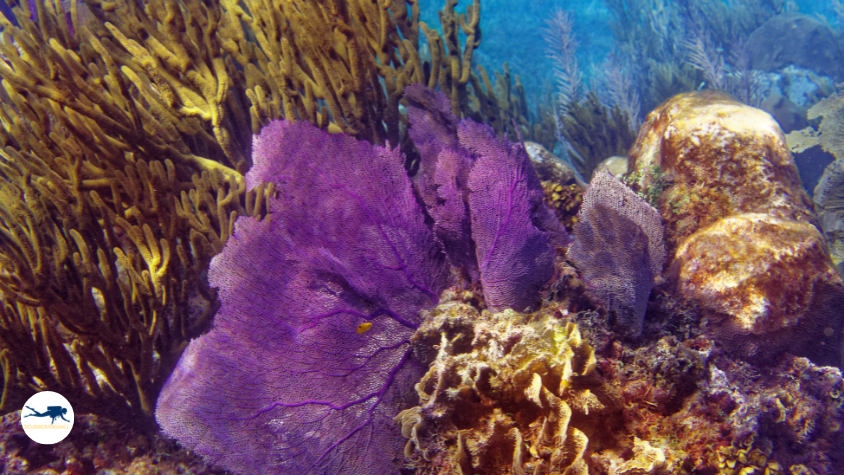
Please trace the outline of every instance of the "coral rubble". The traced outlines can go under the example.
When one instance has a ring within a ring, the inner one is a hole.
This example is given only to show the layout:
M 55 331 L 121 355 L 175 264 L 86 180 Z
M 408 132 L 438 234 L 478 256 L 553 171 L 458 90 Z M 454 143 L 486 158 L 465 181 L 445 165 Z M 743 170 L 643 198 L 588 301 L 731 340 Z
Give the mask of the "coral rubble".
M 787 349 L 815 358 L 817 363 L 841 365 L 842 313 L 834 308 L 844 303 L 844 285 L 827 254 L 823 236 L 815 227 L 811 207 L 780 129 L 768 113 L 740 104 L 722 93 L 706 92 L 675 96 L 650 114 L 630 155 L 632 173 L 629 180 L 640 193 L 653 197 L 665 223 L 671 284 L 674 294 L 700 309 L 720 341 L 745 357 L 767 358 Z

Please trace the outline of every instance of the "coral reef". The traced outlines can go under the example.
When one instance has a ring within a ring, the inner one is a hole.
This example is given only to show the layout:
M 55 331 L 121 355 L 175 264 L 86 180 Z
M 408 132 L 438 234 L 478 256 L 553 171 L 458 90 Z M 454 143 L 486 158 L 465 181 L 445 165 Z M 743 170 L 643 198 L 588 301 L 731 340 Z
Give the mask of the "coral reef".
M 843 55 L 836 38 L 836 34 L 829 25 L 811 16 L 794 12 L 773 16 L 755 30 L 747 39 L 747 45 L 754 68 L 769 71 L 779 70 L 791 65 L 797 66 L 812 70 L 822 75 L 840 79 L 844 73 L 838 61 Z
M 416 81 L 450 90 L 456 112 L 468 108 L 467 90 L 472 52 L 480 43 L 480 9 L 478 0 L 463 16 L 454 11 L 457 0 L 448 1 L 441 17 L 446 38 L 419 22 L 417 1 L 288 2 L 189 2 L 177 5 L 155 0 L 140 2 L 104 2 L 96 0 L 82 4 L 71 2 L 74 12 L 65 12 L 63 3 L 56 5 L 33 1 L 31 19 L 29 1 L 15 7 L 21 28 L 4 19 L 5 36 L 2 53 L 7 60 L 0 69 L 10 96 L 21 95 L 26 100 L 48 101 L 88 120 L 102 130 L 93 137 L 111 136 L 114 146 L 145 148 L 179 163 L 219 170 L 233 176 L 247 169 L 251 134 L 274 119 L 306 120 L 334 132 L 343 132 L 378 143 L 401 143 L 399 104 L 404 86 Z M 417 51 L 420 27 L 424 30 L 433 53 L 431 63 L 423 65 Z M 461 50 L 457 32 L 468 34 L 467 43 Z M 72 131 L 77 127 L 63 120 Z
M 212 262 L 208 281 L 219 289 L 221 305 L 212 330 L 190 343 L 159 397 L 155 416 L 165 433 L 201 454 L 211 462 L 239 473 L 390 473 L 396 470 L 391 455 L 401 447 L 390 418 L 405 404 L 404 391 L 421 372 L 412 359 L 407 341 L 420 321 L 418 311 L 435 303 L 448 278 L 446 259 L 424 221 L 424 215 L 412 192 L 399 149 L 390 150 L 341 134 L 331 135 L 305 122 L 271 122 L 254 141 L 254 164 L 246 183 L 276 182 L 280 195 L 270 200 L 270 215 L 263 220 L 240 218 L 226 248 Z M 362 323 L 372 323 L 368 331 L 357 331 Z M 252 437 L 257 430 L 267 436 Z
M 272 186 L 246 191 L 242 174 L 250 165 L 251 134 L 278 117 L 307 121 L 334 132 L 344 132 L 378 143 L 399 144 L 403 137 L 399 105 L 405 84 L 420 81 L 450 89 L 468 109 L 466 94 L 471 53 L 480 44 L 479 1 L 463 17 L 454 12 L 455 0 L 446 3 L 446 44 L 432 64 L 423 64 L 418 55 L 418 6 L 415 1 L 289 2 L 202 2 L 128 1 L 46 2 L 25 0 L 9 2 L 16 17 L 2 17 L 0 141 L 2 159 L 2 251 L 0 340 L 3 388 L 2 410 L 13 409 L 31 391 L 51 389 L 63 392 L 80 411 L 107 412 L 116 419 L 151 415 L 157 393 L 188 340 L 204 331 L 217 306 L 215 294 L 207 285 L 205 273 L 211 257 L 221 250 L 238 216 L 263 217 Z M 461 51 L 457 33 L 460 27 L 470 40 Z M 461 69 L 450 60 L 460 49 L 465 67 Z M 434 30 L 425 31 L 432 41 L 443 40 Z M 452 83 L 452 69 L 461 79 Z
M 279 193 L 269 200 L 270 214 L 263 220 L 241 217 L 224 250 L 212 260 L 208 281 L 220 290 L 221 307 L 212 330 L 190 343 L 159 397 L 155 415 L 163 430 L 214 463 L 241 473 L 393 473 L 401 447 L 400 436 L 391 416 L 410 403 L 408 391 L 425 369 L 411 354 L 410 336 L 421 323 L 420 310 L 435 305 L 447 282 L 479 286 L 489 304 L 527 306 L 538 300 L 537 288 L 552 275 L 555 252 L 551 232 L 566 233 L 543 203 L 541 188 L 522 147 L 494 137 L 492 128 L 466 120 L 457 124 L 445 96 L 418 85 L 416 105 L 429 100 L 430 109 L 411 111 L 411 132 L 423 155 L 419 173 L 435 175 L 417 177 L 416 197 L 400 150 L 376 146 L 343 134 L 329 134 L 308 123 L 273 122 L 254 139 L 254 165 L 244 181 L 250 186 L 267 181 L 277 184 Z M 436 237 L 451 222 L 469 219 L 471 235 L 456 235 L 478 244 L 479 282 L 451 269 L 465 264 L 466 255 L 446 255 Z M 440 206 L 423 198 L 431 179 L 449 186 L 433 187 L 459 206 Z M 483 164 L 464 171 L 463 164 Z
M 704 92 L 677 96 L 650 114 L 630 155 L 634 189 L 653 196 L 665 223 L 671 282 L 674 294 L 702 310 L 720 341 L 746 357 L 768 358 L 788 347 L 823 364 L 841 365 L 840 338 L 844 317 L 833 309 L 844 297 L 844 284 L 828 258 L 822 234 L 814 227 L 811 208 L 779 127 L 767 113 L 740 104 L 720 93 Z
M 765 473 L 772 475 L 807 473 L 833 475 L 844 469 L 844 438 L 839 429 L 844 410 L 844 380 L 839 369 L 814 365 L 807 359 L 785 354 L 768 367 L 758 368 L 736 359 L 704 335 L 681 340 L 671 335 L 654 337 L 637 348 L 624 345 L 596 312 L 575 314 L 553 303 L 529 315 L 508 310 L 498 313 L 478 309 L 472 292 L 447 290 L 436 308 L 423 312 L 424 321 L 412 339 L 416 356 L 430 365 L 416 387 L 421 402 L 394 417 L 406 440 L 405 454 L 408 468 L 420 474 L 475 473 L 508 474 L 541 472 L 607 474 L 732 474 Z
M 30 440 L 21 429 L 19 410 L 0 417 L 0 471 L 6 475 L 146 475 L 174 474 L 195 475 L 228 475 L 225 471 L 202 462 L 196 455 L 159 435 L 146 435 L 133 428 L 95 415 L 79 415 L 75 418 L 72 436 L 55 445 L 41 445 Z
M 596 348 L 598 356 L 596 372 L 622 395 L 624 432 L 649 442 L 653 447 L 662 449 L 666 457 L 665 467 L 674 467 L 666 473 L 709 473 L 730 474 L 749 473 L 792 474 L 801 473 L 838 474 L 844 466 L 844 461 L 838 455 L 844 442 L 838 427 L 844 410 L 840 401 L 843 383 L 840 370 L 816 365 L 805 359 L 785 354 L 770 367 L 758 368 L 733 358 L 711 340 L 704 337 L 690 338 L 681 342 L 671 335 L 634 349 L 627 348 L 611 340 Z M 590 473 L 609 473 L 620 464 L 607 451 L 590 456 Z M 593 335 L 591 327 L 585 334 Z
M 558 157 L 552 154 L 549 150 L 539 143 L 528 141 L 524 142 L 525 149 L 531 160 L 533 166 L 542 181 L 551 181 L 561 185 L 567 185 L 576 182 L 576 174 L 572 168 Z
M 583 201 L 583 192 L 587 185 L 578 179 L 575 172 L 569 165 L 553 154 L 540 144 L 535 142 L 525 141 L 524 145 L 533 166 L 541 180 L 545 203 L 548 208 L 553 211 L 568 233 L 572 231 L 577 219 L 577 214 Z
M 809 109 L 808 120 L 822 119 L 817 129 L 811 127 L 790 133 L 787 138 L 789 146 L 793 152 L 798 153 L 819 146 L 834 156 L 835 160 L 826 167 L 814 191 L 815 208 L 821 227 L 830 245 L 835 263 L 840 265 L 844 260 L 844 190 L 844 140 L 844 98 L 837 93 L 820 101 Z
M 663 230 L 660 213 L 607 171 L 596 173 L 587 191 L 574 228 L 574 242 L 569 248 L 566 256 L 581 272 L 591 295 L 607 309 L 618 333 L 623 335 L 638 336 L 641 332 L 649 295 L 656 282 L 660 277 L 665 259 L 665 251 L 663 243 Z
M 564 186 L 550 180 L 542 182 L 546 205 L 552 210 L 568 232 L 573 232 L 574 226 L 579 221 L 578 214 L 583 201 L 583 190 L 578 186 L 573 184 Z
M 199 110 L 167 116 L 149 96 L 149 85 L 131 83 L 132 69 L 121 69 L 114 55 L 127 59 L 114 45 L 78 23 L 76 14 L 68 23 L 61 3 L 34 2 L 32 18 L 27 1 L 16 7 L 19 29 L 3 17 L 2 63 L 0 69 L 3 82 L 0 139 L 2 160 L 0 280 L 3 302 L 0 314 L 0 362 L 3 368 L 3 410 L 15 409 L 31 392 L 49 389 L 63 393 L 81 412 L 105 413 L 118 419 L 141 418 L 150 423 L 157 393 L 189 339 L 204 331 L 216 308 L 215 295 L 204 280 L 208 262 L 223 246 L 238 215 L 263 216 L 270 187 L 247 192 L 237 169 L 240 159 L 214 133 L 199 126 Z
M 567 245 L 567 232 L 544 204 L 541 185 L 524 147 L 496 138 L 490 128 L 468 120 L 460 121 L 448 111 L 446 97 L 420 85 L 407 87 L 408 113 L 411 123 L 409 134 L 420 153 L 419 171 L 415 179 L 416 189 L 434 223 L 434 232 L 453 264 L 463 267 L 473 279 L 478 273 L 488 305 L 498 308 L 510 306 L 521 310 L 536 302 L 537 291 L 552 275 L 556 246 Z
M 543 38 L 546 44 L 546 55 L 552 62 L 554 69 L 554 79 L 556 84 L 555 97 L 555 110 L 559 109 L 565 112 L 571 104 L 581 103 L 583 95 L 582 75 L 579 69 L 578 60 L 576 55 L 578 44 L 576 37 L 572 30 L 573 24 L 572 15 L 557 6 L 550 18 L 545 20 L 546 26 L 541 30 Z
M 445 8 L 438 13 L 443 27 L 443 36 L 421 22 L 420 26 L 428 39 L 432 62 L 427 86 L 434 89 L 438 84 L 450 100 L 452 114 L 458 116 L 468 108 L 468 91 L 466 87 L 470 80 L 473 50 L 480 45 L 481 38 L 480 21 L 480 0 L 473 0 L 472 6 L 468 7 L 464 15 L 453 11 L 459 0 L 446 0 Z M 461 49 L 460 38 L 461 31 L 465 36 L 465 44 Z
M 584 455 L 598 421 L 608 421 L 619 407 L 616 398 L 594 374 L 595 352 L 582 338 L 575 323 L 560 324 L 551 312 L 524 315 L 508 310 L 498 313 L 480 312 L 465 302 L 471 295 L 445 294 L 441 304 L 424 315 L 424 322 L 412 339 L 418 359 L 430 362 L 428 371 L 415 387 L 421 404 L 403 411 L 395 417 L 408 441 L 405 451 L 410 466 L 420 474 L 486 473 L 493 474 L 543 473 L 549 470 L 571 473 L 587 473 Z
M 614 67 L 623 69 L 637 87 L 643 111 L 649 111 L 676 94 L 698 90 L 702 88 L 717 89 L 721 87 L 745 100 L 762 100 L 752 90 L 758 76 L 752 69 L 750 49 L 745 47 L 747 38 L 758 28 L 771 18 L 794 9 L 794 4 L 785 0 L 728 2 L 716 0 L 703 0 L 692 2 L 675 2 L 663 0 L 605 0 L 612 19 L 610 25 L 614 38 L 614 58 L 618 61 Z M 699 68 L 701 62 L 693 60 L 694 55 L 719 69 L 721 74 L 710 69 L 708 75 Z M 700 45 L 700 48 L 688 48 L 690 44 Z
M 468 110 L 462 110 L 463 116 L 489 125 L 495 129 L 497 135 L 502 135 L 512 141 L 525 140 L 534 140 L 553 150 L 556 140 L 553 114 L 549 109 L 538 105 L 536 114 L 529 110 L 527 97 L 518 75 L 515 75 L 515 84 L 512 84 L 509 64 L 503 63 L 503 72 L 495 71 L 496 81 L 492 83 L 487 72 L 481 65 L 477 66 L 480 76 L 473 71 L 470 76 L 471 94 L 469 98 Z
M 614 176 L 620 178 L 627 173 L 628 160 L 626 156 L 614 156 L 606 159 L 600 163 L 596 169 L 596 173 L 605 170 L 609 172 Z
M 541 185 L 526 153 L 520 145 L 511 146 L 507 141 L 497 141 L 483 125 L 463 121 L 458 131 L 461 143 L 477 157 L 469 174 L 467 185 L 470 191 L 468 202 L 471 215 L 472 235 L 486 302 L 492 308 L 499 309 L 509 307 L 523 310 L 535 302 L 539 290 L 552 276 L 557 246 L 568 244 L 566 231 L 545 205 Z

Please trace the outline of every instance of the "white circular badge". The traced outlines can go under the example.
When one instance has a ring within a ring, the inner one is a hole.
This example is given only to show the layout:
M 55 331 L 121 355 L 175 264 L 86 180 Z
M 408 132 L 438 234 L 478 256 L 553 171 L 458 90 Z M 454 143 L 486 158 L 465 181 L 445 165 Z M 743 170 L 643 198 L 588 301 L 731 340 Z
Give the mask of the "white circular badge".
M 41 444 L 55 444 L 65 439 L 69 434 L 73 426 L 74 414 L 72 407 L 66 398 L 56 392 L 44 391 L 36 394 L 29 398 L 21 412 L 21 422 L 24 432 L 34 441 Z

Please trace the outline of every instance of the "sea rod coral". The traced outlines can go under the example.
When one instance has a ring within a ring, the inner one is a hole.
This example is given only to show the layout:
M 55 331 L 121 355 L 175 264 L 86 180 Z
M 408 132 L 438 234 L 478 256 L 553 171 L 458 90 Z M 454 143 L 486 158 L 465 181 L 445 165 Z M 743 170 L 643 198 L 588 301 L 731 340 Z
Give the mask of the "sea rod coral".
M 176 129 L 183 126 L 199 134 L 194 119 L 174 120 L 166 127 L 146 108 L 137 91 L 121 80 L 112 56 L 98 49 L 99 39 L 81 43 L 79 25 L 70 30 L 60 3 L 34 2 L 35 15 L 31 17 L 27 1 L 16 9 L 20 29 L 2 17 L 2 39 L 0 131 L 0 268 L 0 361 L 4 391 L 0 410 L 17 409 L 33 391 L 51 390 L 63 393 L 80 412 L 95 412 L 119 419 L 138 419 L 150 423 L 158 391 L 189 340 L 205 330 L 215 309 L 215 293 L 208 288 L 204 274 L 211 257 L 222 248 L 238 215 L 264 215 L 263 188 L 248 192 L 240 176 L 216 146 L 190 148 Z
M 190 344 L 159 397 L 156 417 L 164 430 L 214 463 L 239 473 L 390 473 L 399 470 L 402 441 L 399 428 L 392 419 L 398 411 L 415 403 L 412 388 L 425 369 L 412 353 L 410 338 L 421 323 L 418 311 L 435 305 L 450 279 L 450 264 L 415 195 L 400 153 L 341 134 L 330 135 L 307 123 L 273 122 L 254 139 L 254 167 L 245 178 L 250 187 L 266 180 L 276 184 L 279 194 L 270 201 L 270 214 L 263 220 L 240 218 L 226 248 L 212 262 L 209 281 L 220 290 L 221 307 L 212 330 Z M 457 201 L 468 195 L 472 241 L 488 243 L 478 257 L 488 259 L 479 266 L 482 284 L 498 288 L 508 303 L 527 301 L 516 293 L 526 289 L 509 286 L 502 262 L 513 263 L 511 270 L 516 278 L 524 271 L 550 276 L 553 260 L 535 258 L 553 254 L 551 231 L 564 233 L 561 227 L 546 230 L 534 224 L 545 210 L 537 180 L 522 147 L 497 139 L 490 129 L 468 121 L 458 124 L 458 144 L 465 136 L 474 154 L 467 163 L 491 161 L 497 175 L 478 175 L 474 183 L 456 183 Z M 509 236 L 537 235 L 538 239 L 517 245 Z M 485 269 L 497 269 L 492 280 L 484 278 Z M 472 202 L 473 194 L 488 198 L 487 203 Z

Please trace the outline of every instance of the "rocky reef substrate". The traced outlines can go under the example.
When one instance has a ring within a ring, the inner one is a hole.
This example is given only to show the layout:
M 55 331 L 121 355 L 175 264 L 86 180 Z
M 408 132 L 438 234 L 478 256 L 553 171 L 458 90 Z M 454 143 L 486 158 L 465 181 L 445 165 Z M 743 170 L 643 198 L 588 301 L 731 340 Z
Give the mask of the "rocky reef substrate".
M 687 339 L 667 331 L 648 331 L 636 348 L 618 339 L 598 312 L 571 313 L 564 305 L 551 304 L 529 315 L 509 311 L 493 313 L 473 307 L 470 293 L 447 292 L 441 304 L 432 311 L 414 338 L 419 358 L 430 361 L 429 370 L 416 387 L 420 403 L 395 417 L 408 441 L 405 452 L 410 470 L 420 474 L 515 474 L 562 473 L 587 474 L 835 474 L 844 471 L 844 438 L 840 427 L 844 417 L 844 386 L 840 369 L 814 365 L 810 360 L 788 354 L 780 356 L 772 366 L 758 367 L 738 359 L 694 328 Z M 674 320 L 665 328 L 680 329 Z

